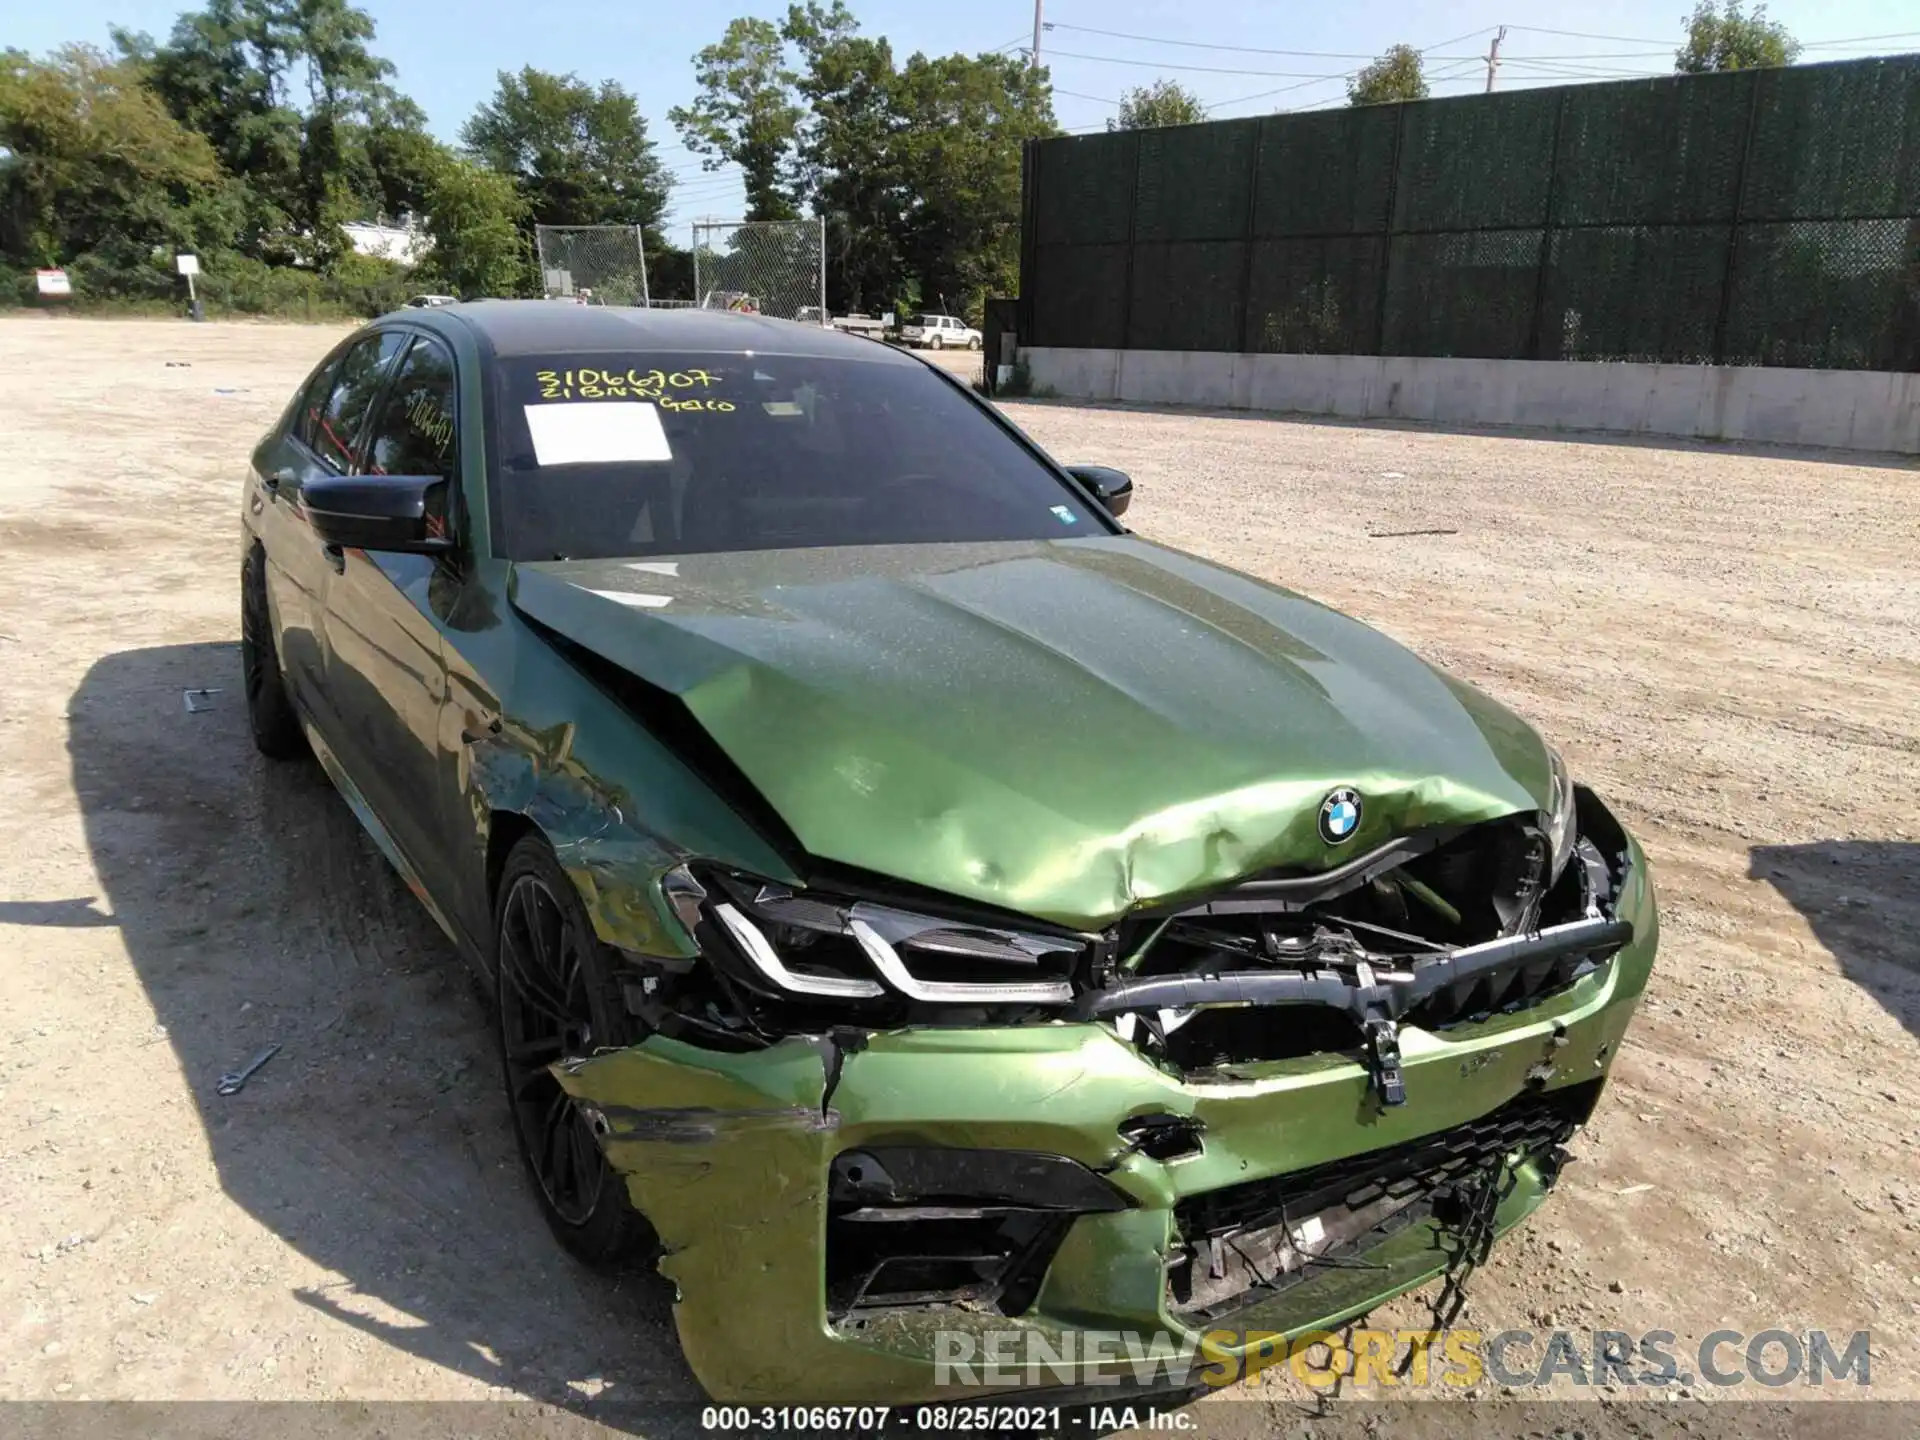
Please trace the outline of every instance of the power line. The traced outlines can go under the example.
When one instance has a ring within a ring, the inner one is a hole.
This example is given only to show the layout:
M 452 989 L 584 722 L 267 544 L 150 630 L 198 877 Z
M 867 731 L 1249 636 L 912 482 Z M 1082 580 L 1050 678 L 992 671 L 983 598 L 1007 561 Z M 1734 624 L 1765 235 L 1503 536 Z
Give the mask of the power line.
M 1216 109 L 1266 98 L 1304 88 L 1328 79 L 1350 80 L 1358 75 L 1362 66 L 1337 76 L 1316 78 L 1281 87 L 1220 102 L 1205 107 L 1209 114 Z M 1422 48 L 1415 52 L 1423 57 L 1432 53 L 1495 31 L 1498 26 L 1486 26 L 1463 35 Z M 1472 57 L 1477 63 L 1480 57 Z
M 1080 26 L 1059 22 L 1047 22 L 1045 28 L 1049 30 L 1064 30 L 1138 42 L 1207 50 L 1231 51 L 1236 53 L 1316 58 L 1372 59 L 1372 56 L 1358 53 L 1276 49 L 1236 44 L 1197 42 L 1166 37 L 1147 36 Z
M 744 182 L 744 175 L 736 173 L 706 179 L 676 180 L 671 182 L 675 192 L 683 194 L 698 193 L 702 191 L 724 189 Z
M 1896 32 L 1881 35 L 1854 37 L 1848 39 L 1806 43 L 1802 49 L 1815 49 L 1836 48 L 1885 40 L 1920 39 L 1920 31 L 1912 32 Z
M 1229 51 L 1248 55 L 1371 60 L 1378 57 L 1357 52 L 1333 52 L 1252 46 L 1231 42 L 1202 42 L 1170 37 L 1115 31 L 1063 22 L 1045 21 L 1045 30 L 1062 30 L 1140 43 L 1212 51 Z M 1578 53 L 1577 51 L 1532 57 L 1541 60 L 1563 60 L 1577 63 L 1615 59 L 1655 59 L 1673 55 L 1677 42 L 1510 24 L 1509 29 L 1535 34 L 1662 47 L 1631 52 Z M 1168 69 L 1182 69 L 1202 73 L 1265 75 L 1273 78 L 1349 78 L 1353 71 L 1339 77 L 1247 70 L 1052 51 L 1065 58 Z M 1802 44 L 1808 51 L 1898 39 L 1920 39 L 1920 31 L 1876 34 Z M 1417 51 L 1424 56 L 1500 28 L 1493 25 Z M 1021 43 L 1022 36 L 999 49 L 1010 48 Z M 1237 102 L 1218 102 L 1222 106 Z
M 741 187 L 743 181 L 737 179 L 723 185 L 676 187 L 674 193 L 682 199 L 698 199 L 732 192 Z
M 1205 107 L 1209 115 L 1216 109 L 1291 92 L 1330 80 L 1346 80 L 1358 75 L 1358 69 L 1341 75 L 1316 78 L 1266 91 L 1214 103 Z
M 1583 69 L 1577 65 L 1545 65 L 1516 57 L 1510 62 L 1531 72 L 1530 79 L 1558 79 L 1562 81 L 1656 81 L 1673 78 L 1671 69 Z
M 703 173 L 716 173 L 704 164 L 696 164 L 694 165 L 685 165 L 669 170 L 668 173 L 676 175 L 687 175 Z M 729 159 L 719 160 L 720 167 L 730 166 L 737 163 Z
M 1118 107 L 1123 102 L 1065 89 L 1054 87 L 1052 93 L 1056 95 L 1062 95 L 1106 105 Z
M 1132 66 L 1138 68 L 1274 78 L 1296 78 L 1317 79 L 1340 78 L 1336 75 L 1326 75 L 1304 72 L 1285 72 L 1206 66 L 1086 54 L 1054 50 L 1049 53 L 1056 57 Z
M 1629 52 L 1605 52 L 1597 53 L 1583 52 L 1543 55 L 1534 58 L 1551 60 L 1585 61 L 1607 59 L 1652 58 L 1671 57 L 1674 51 L 1674 46 L 1658 50 L 1645 50 Z M 1507 27 L 1511 29 L 1518 29 L 1524 27 Z
M 1525 26 L 1516 24 L 1509 27 L 1513 30 L 1536 34 L 1546 34 L 1569 38 L 1589 39 L 1621 43 L 1656 45 L 1667 45 L 1667 41 L 1642 37 L 1628 37 Z

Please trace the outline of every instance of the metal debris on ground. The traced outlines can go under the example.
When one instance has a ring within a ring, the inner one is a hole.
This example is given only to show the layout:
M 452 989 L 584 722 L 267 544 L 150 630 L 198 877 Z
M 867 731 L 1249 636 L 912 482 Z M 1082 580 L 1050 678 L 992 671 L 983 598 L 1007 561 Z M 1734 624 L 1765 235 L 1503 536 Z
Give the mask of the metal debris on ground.
M 1455 535 L 1460 532 L 1455 528 L 1425 528 L 1383 532 L 1368 532 L 1368 538 L 1399 538 L 1403 537 Z
M 208 698 L 221 692 L 220 687 L 187 689 L 183 691 L 183 703 L 187 713 L 201 713 L 214 707 Z
M 278 1041 L 263 1048 L 240 1070 L 227 1072 L 221 1075 L 217 1083 L 217 1093 L 223 1096 L 231 1096 L 243 1089 L 250 1077 L 269 1061 L 282 1046 Z

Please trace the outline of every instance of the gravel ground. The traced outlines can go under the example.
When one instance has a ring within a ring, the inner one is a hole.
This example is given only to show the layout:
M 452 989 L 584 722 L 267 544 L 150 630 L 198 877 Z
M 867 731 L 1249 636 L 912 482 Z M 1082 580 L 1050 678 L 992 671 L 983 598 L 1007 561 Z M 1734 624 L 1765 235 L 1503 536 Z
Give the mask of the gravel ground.
M 660 1282 L 586 1277 L 550 1245 L 518 1178 L 480 1005 L 446 945 L 314 772 L 260 763 L 245 740 L 236 661 L 237 498 L 247 450 L 337 331 L 320 328 L 21 320 L 0 323 L 0 398 L 9 462 L 0 476 L 0 813 L 10 817 L 0 881 L 0 1114 L 0 1398 L 667 1398 L 691 1395 Z M 1920 593 L 1912 463 L 1025 403 L 1007 408 L 1062 460 L 1118 464 L 1139 483 L 1132 521 L 1142 533 L 1309 592 L 1374 623 L 1536 720 L 1646 841 L 1665 903 L 1663 957 L 1606 1099 L 1553 1203 L 1477 1277 L 1464 1324 L 1675 1331 L 1682 1353 L 1712 1329 L 1873 1330 L 1873 1394 L 1920 1399 L 1920 820 Z M 272 1040 L 284 1047 L 239 1096 L 215 1097 L 214 1077 Z M 188 687 L 215 688 L 202 714 L 185 711 Z

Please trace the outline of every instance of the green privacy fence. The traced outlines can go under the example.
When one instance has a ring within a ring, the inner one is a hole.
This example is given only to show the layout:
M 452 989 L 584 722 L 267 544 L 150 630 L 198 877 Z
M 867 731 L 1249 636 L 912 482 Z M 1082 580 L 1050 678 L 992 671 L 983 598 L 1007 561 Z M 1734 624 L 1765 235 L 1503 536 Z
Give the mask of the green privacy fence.
M 1920 55 L 1779 69 L 1542 89 L 1038 141 L 1026 152 L 1020 329 L 1025 344 L 1072 347 L 1579 360 L 1626 360 L 1920 371 Z

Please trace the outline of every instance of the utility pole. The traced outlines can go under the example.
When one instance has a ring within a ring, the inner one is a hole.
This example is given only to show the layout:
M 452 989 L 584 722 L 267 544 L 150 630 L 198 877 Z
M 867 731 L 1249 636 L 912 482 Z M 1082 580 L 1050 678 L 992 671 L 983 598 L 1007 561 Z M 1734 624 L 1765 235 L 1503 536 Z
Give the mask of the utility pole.
M 1030 56 L 1031 66 L 1035 71 L 1039 68 L 1043 25 L 1043 0 L 1034 0 L 1034 21 L 1032 47 Z
M 1490 44 L 1489 54 L 1486 58 L 1487 71 L 1485 93 L 1493 93 L 1496 73 L 1499 63 L 1499 48 L 1507 33 L 1507 26 L 1501 25 Z

